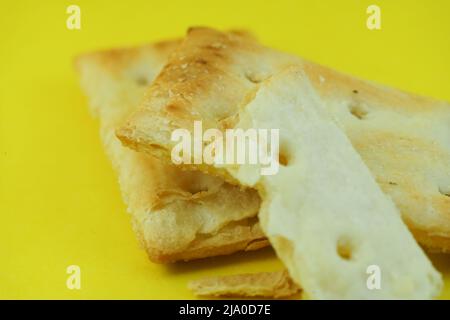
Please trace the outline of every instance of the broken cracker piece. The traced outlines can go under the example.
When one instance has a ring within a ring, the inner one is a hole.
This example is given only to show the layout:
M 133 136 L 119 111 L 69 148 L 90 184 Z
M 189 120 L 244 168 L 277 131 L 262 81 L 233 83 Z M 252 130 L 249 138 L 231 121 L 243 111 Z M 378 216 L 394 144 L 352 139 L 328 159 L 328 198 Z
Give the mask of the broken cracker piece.
M 277 298 L 284 298 L 292 296 L 300 292 L 300 287 L 291 280 L 287 271 L 283 270 L 284 271 L 255 273 L 224 276 L 212 277 L 191 281 L 188 286 L 197 296 L 221 297 L 254 297 Z

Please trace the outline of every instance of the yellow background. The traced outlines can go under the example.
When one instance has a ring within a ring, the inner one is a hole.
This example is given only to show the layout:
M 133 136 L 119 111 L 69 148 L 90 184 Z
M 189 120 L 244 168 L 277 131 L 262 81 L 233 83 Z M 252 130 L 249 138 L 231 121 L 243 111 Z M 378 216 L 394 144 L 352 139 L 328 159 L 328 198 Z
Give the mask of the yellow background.
M 120 195 L 116 177 L 103 151 L 98 136 L 98 123 L 89 116 L 85 99 L 82 95 L 71 62 L 76 53 L 102 48 L 135 44 L 183 35 L 188 26 L 203 25 L 221 28 L 242 27 L 250 29 L 265 43 L 356 75 L 422 94 L 450 101 L 450 0 L 410 0 L 286 1 L 282 0 L 172 1 L 10 1 L 0 6 L 0 298 L 193 298 L 186 286 L 187 280 L 206 275 L 275 270 L 281 267 L 271 250 L 169 266 L 151 264 L 135 239 Z M 382 9 L 382 31 L 369 31 L 366 27 L 366 7 L 374 2 Z M 66 289 L 66 267 L 73 264 L 81 266 L 82 288 L 78 292 Z M 82 29 L 78 31 L 66 29 L 66 7 L 74 3 L 81 7 Z M 433 261 L 446 276 L 446 287 L 442 297 L 450 298 L 450 256 L 433 256 Z

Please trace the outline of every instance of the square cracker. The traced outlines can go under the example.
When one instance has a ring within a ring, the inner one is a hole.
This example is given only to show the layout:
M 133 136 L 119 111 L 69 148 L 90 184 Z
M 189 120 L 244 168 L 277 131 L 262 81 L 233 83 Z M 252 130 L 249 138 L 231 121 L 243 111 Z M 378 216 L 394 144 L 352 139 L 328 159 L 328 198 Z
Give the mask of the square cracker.
M 255 190 L 245 190 L 227 183 L 222 179 L 197 172 L 187 172 L 155 158 L 146 156 L 123 147 L 113 131 L 139 103 L 147 87 L 163 66 L 169 55 L 178 45 L 180 41 L 169 41 L 134 48 L 120 49 L 92 53 L 79 56 L 76 60 L 76 68 L 80 74 L 82 88 L 88 97 L 91 111 L 100 121 L 101 139 L 117 173 L 122 194 L 132 218 L 133 225 L 139 239 L 152 261 L 159 262 L 170 262 L 226 254 L 241 250 L 254 250 L 268 245 L 256 217 L 259 208 L 260 200 Z
M 218 128 L 223 130 L 234 126 L 238 120 L 239 106 L 248 99 L 263 80 L 292 64 L 300 65 L 308 76 L 335 120 L 344 130 L 381 187 L 394 201 L 400 210 L 403 219 L 419 242 L 432 250 L 450 253 L 450 107 L 448 103 L 414 95 L 342 74 L 330 69 L 262 46 L 254 39 L 243 34 L 225 33 L 206 28 L 194 28 L 189 30 L 186 38 L 173 54 L 154 83 L 150 86 L 140 107 L 116 132 L 125 145 L 170 162 L 170 152 L 175 143 L 170 140 L 171 132 L 178 128 L 192 129 L 194 120 L 202 120 L 204 128 Z M 233 183 L 239 183 L 222 168 L 200 165 L 193 168 L 221 176 Z

